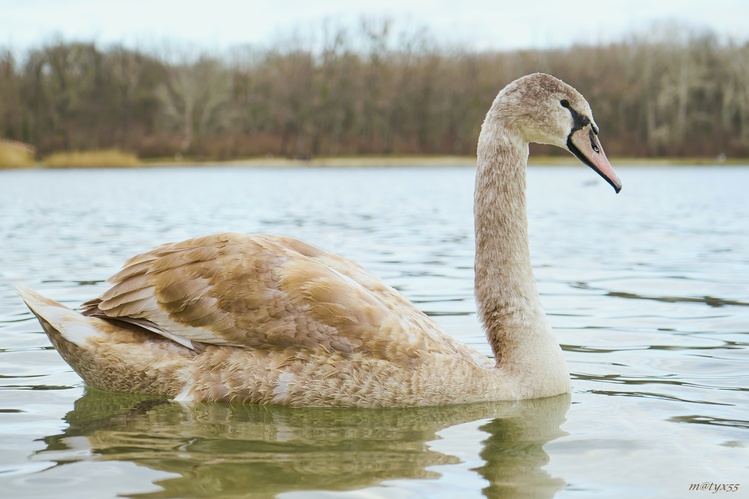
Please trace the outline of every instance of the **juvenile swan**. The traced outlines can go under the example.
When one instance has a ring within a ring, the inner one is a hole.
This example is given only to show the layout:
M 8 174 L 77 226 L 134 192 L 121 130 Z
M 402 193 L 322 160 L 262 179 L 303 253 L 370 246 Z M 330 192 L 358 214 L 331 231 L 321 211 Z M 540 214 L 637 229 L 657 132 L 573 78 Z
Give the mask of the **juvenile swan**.
M 112 287 L 76 312 L 23 286 L 18 291 L 66 362 L 90 385 L 105 390 L 167 395 L 183 401 L 242 401 L 303 407 L 322 406 L 378 407 L 435 405 L 548 397 L 569 391 L 569 375 L 563 354 L 543 312 L 530 261 L 525 202 L 525 175 L 529 141 L 557 146 L 566 149 L 597 172 L 619 192 L 621 184 L 604 153 L 588 102 L 574 88 L 547 74 L 532 74 L 512 82 L 497 95 L 486 117 L 479 137 L 475 197 L 475 289 L 479 315 L 494 353 L 494 360 L 455 340 L 396 291 L 353 262 L 291 238 L 274 235 L 216 234 L 162 245 L 128 260 L 110 280 Z

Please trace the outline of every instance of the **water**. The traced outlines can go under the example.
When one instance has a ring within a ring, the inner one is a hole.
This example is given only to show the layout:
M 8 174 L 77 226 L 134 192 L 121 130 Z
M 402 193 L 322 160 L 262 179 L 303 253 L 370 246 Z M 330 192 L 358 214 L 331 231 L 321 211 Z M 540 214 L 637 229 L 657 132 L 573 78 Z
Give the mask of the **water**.
M 216 404 L 185 406 L 152 399 L 87 390 L 55 351 L 12 289 L 20 281 L 73 307 L 105 290 L 104 281 L 127 257 L 160 243 L 216 231 L 271 232 L 295 236 L 363 263 L 438 320 L 451 334 L 488 355 L 489 351 L 477 321 L 472 294 L 472 168 L 303 169 L 256 169 L 228 168 L 77 171 L 0 171 L 0 495 L 13 498 L 204 497 L 532 497 L 536 498 L 749 497 L 749 370 L 749 206 L 746 202 L 749 168 L 617 168 L 625 188 L 619 196 L 583 166 L 529 169 L 529 211 L 531 246 L 542 299 L 565 352 L 573 378 L 572 394 L 539 401 L 405 410 L 311 410 Z

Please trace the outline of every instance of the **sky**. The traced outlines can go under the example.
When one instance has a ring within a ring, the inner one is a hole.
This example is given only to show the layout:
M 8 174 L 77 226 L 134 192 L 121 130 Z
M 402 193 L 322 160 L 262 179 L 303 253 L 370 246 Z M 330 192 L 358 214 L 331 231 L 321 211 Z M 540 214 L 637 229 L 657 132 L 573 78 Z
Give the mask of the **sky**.
M 749 1 L 745 0 L 368 0 L 202 0 L 0 0 L 0 46 L 23 50 L 61 39 L 65 41 L 93 41 L 99 44 L 123 44 L 132 48 L 154 46 L 167 42 L 218 50 L 244 45 L 269 45 L 294 31 L 312 30 L 326 21 L 342 25 L 353 24 L 362 18 L 390 19 L 398 26 L 415 29 L 425 27 L 437 40 L 478 50 L 491 49 L 504 50 L 566 46 L 576 43 L 594 43 L 615 41 L 630 33 L 648 31 L 656 23 L 674 22 L 694 30 L 708 29 L 721 36 L 744 41 L 749 39 Z

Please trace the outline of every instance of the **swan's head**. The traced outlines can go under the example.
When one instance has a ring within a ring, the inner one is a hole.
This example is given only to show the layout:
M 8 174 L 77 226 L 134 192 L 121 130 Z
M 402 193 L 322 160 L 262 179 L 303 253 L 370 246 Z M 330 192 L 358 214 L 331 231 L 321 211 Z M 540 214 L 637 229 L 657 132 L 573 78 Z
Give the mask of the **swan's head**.
M 511 83 L 499 93 L 492 109 L 500 112 L 510 125 L 520 133 L 525 141 L 553 145 L 566 149 L 584 163 L 593 169 L 619 192 L 623 186 L 608 160 L 598 138 L 599 129 L 594 120 L 590 105 L 577 90 L 549 74 L 538 73 L 525 76 Z

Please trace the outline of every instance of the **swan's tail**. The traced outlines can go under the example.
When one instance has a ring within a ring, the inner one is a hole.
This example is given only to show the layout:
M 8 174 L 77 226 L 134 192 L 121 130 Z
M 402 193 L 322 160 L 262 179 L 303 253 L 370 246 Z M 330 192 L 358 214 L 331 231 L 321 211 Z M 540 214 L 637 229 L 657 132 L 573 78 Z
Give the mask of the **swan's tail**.
M 100 318 L 85 316 L 20 284 L 16 289 L 18 293 L 37 318 L 54 346 L 63 358 L 83 379 L 88 385 L 107 390 L 172 395 L 178 392 L 184 386 L 178 375 L 190 360 L 189 350 L 161 337 L 113 323 Z
M 86 348 L 90 345 L 90 340 L 103 336 L 93 320 L 80 314 L 57 302 L 42 295 L 23 285 L 17 285 L 16 290 L 28 307 L 37 318 L 57 350 L 62 354 L 66 361 L 70 362 L 63 352 L 73 347 Z

